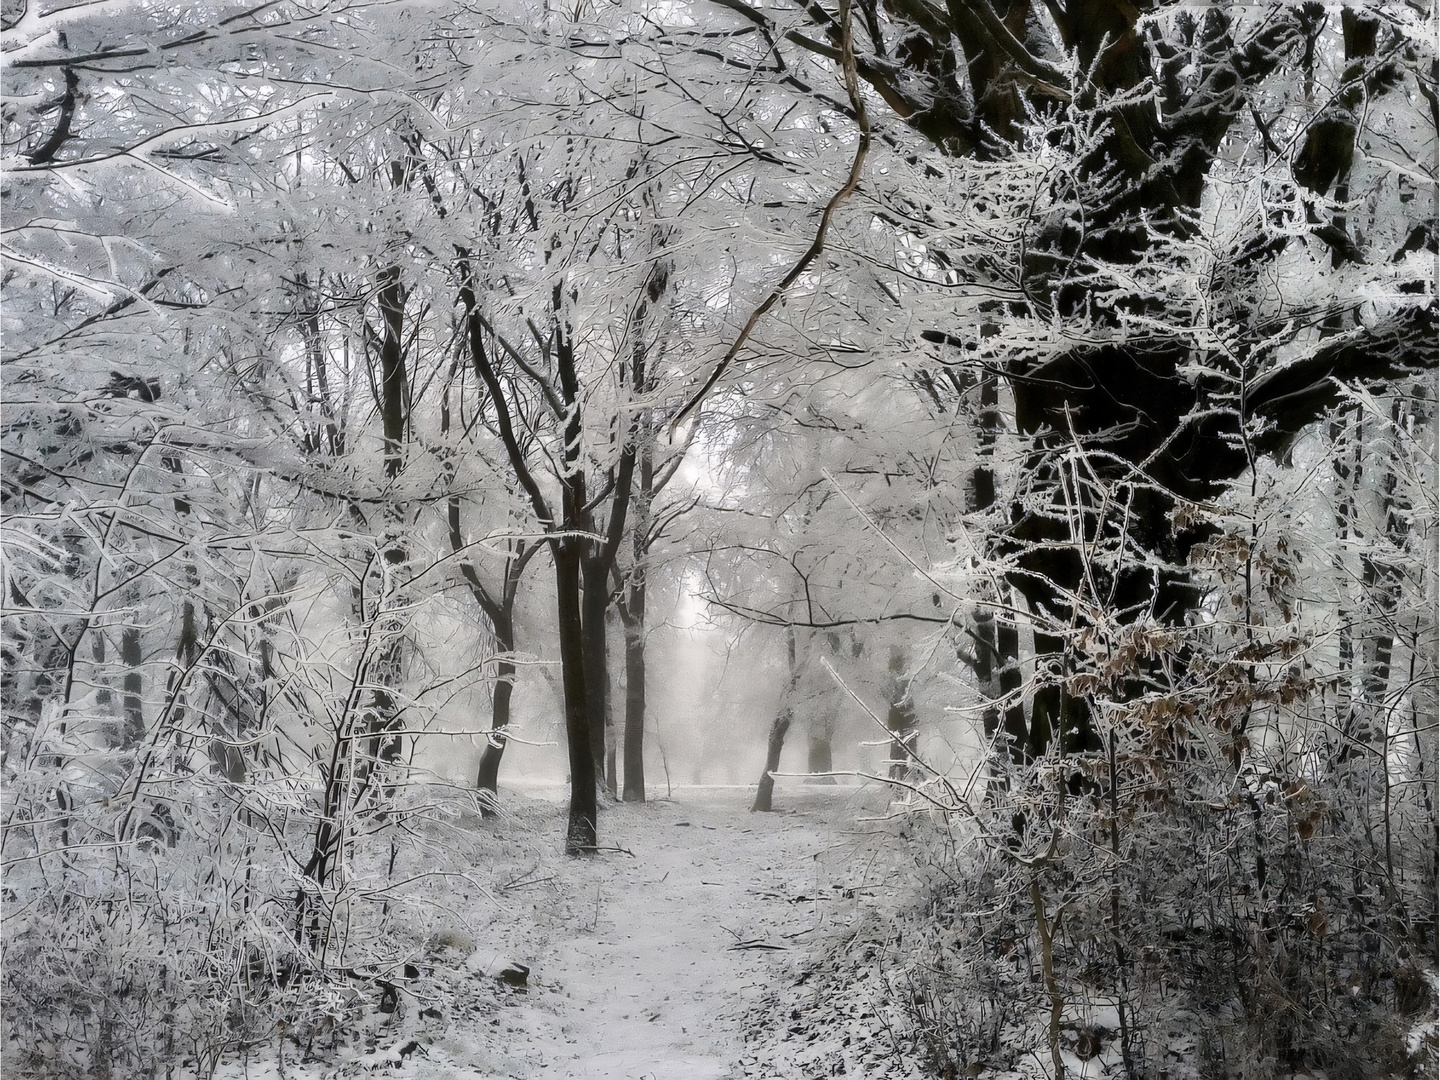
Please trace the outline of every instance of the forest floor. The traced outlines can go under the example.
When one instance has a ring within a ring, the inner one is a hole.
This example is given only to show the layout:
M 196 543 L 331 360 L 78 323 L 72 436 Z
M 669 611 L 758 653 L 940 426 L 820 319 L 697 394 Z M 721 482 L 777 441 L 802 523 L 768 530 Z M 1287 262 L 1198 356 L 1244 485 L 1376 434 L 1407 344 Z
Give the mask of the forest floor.
M 751 792 L 743 788 L 687 788 L 646 804 L 613 804 L 602 811 L 600 855 L 569 859 L 559 853 L 564 808 L 558 788 L 502 792 L 506 818 L 479 826 L 497 828 L 490 897 L 475 898 L 473 911 L 457 896 L 455 924 L 469 929 L 428 973 L 452 986 L 448 994 L 428 994 L 422 978 L 395 1014 L 378 1023 L 368 1039 L 372 1051 L 314 1075 L 292 1066 L 283 1077 L 389 1075 L 428 1080 L 561 1078 L 583 1080 L 707 1080 L 718 1078 L 819 1076 L 919 1077 L 896 1030 L 903 1022 L 889 1004 L 884 979 L 843 960 L 863 953 L 865 928 L 883 925 L 878 906 L 890 902 L 904 844 L 897 859 L 894 824 L 882 822 L 889 796 L 879 788 L 803 785 L 793 780 L 776 792 L 777 813 L 750 814 Z M 494 976 L 510 962 L 529 968 L 524 991 L 510 988 Z

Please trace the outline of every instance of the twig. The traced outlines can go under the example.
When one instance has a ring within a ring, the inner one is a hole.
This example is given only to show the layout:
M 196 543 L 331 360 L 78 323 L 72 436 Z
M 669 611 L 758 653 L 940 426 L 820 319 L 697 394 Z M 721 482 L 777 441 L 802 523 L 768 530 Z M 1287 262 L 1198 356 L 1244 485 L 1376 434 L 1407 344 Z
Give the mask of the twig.
M 530 877 L 538 871 L 531 870 L 500 886 L 501 891 L 521 888 L 537 884 L 543 884 L 555 880 L 556 875 L 552 874 L 544 877 Z
M 571 849 L 578 852 L 594 853 L 609 852 L 620 853 L 635 857 L 633 851 L 617 845 L 577 845 Z

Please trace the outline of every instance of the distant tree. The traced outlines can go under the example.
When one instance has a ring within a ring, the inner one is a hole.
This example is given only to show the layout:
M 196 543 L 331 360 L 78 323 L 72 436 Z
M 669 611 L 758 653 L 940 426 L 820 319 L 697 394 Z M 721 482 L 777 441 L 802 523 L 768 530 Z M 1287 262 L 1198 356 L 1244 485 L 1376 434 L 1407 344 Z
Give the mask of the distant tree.
M 615 609 L 623 627 L 625 667 L 625 707 L 623 733 L 623 799 L 628 802 L 645 801 L 644 738 L 647 706 L 647 609 L 661 541 L 698 503 L 699 497 L 682 495 L 676 500 L 658 502 L 678 473 L 698 426 L 692 425 L 684 442 L 657 462 L 661 432 L 652 414 L 641 419 L 638 466 L 629 527 L 630 557 L 623 569 L 617 564 L 612 570 L 616 592 Z

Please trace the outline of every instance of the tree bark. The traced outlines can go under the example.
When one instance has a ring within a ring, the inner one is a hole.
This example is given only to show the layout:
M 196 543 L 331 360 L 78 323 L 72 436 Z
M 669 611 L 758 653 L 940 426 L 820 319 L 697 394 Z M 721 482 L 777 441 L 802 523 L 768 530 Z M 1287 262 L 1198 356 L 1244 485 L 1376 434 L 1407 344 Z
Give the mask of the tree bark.
M 380 273 L 377 300 L 382 326 L 378 348 L 380 405 L 384 435 L 384 467 L 386 476 L 393 481 L 403 468 L 404 438 L 408 417 L 408 393 L 404 336 L 404 318 L 407 295 L 398 266 L 391 266 Z M 376 635 L 384 640 L 373 669 L 375 684 L 367 724 L 366 761 L 362 763 L 362 776 L 376 765 L 399 762 L 404 747 L 393 689 L 400 681 L 404 657 L 403 620 L 386 611 L 375 611 Z M 386 503 L 387 535 L 384 540 L 383 558 L 390 567 L 402 564 L 407 556 L 399 505 L 392 501 Z
M 751 808 L 751 812 L 772 812 L 773 806 L 774 771 L 778 770 L 786 736 L 793 719 L 792 709 L 786 704 L 780 711 L 772 723 L 767 743 L 767 751 L 765 767 L 758 785 L 756 796 Z
M 809 734 L 807 758 L 807 772 L 812 773 L 809 783 L 834 784 L 836 780 L 830 774 L 833 770 L 833 760 L 832 737 L 829 727 L 833 719 L 827 717 L 816 725 Z
M 618 800 L 618 773 L 617 748 L 614 719 L 614 692 L 613 669 L 608 646 L 610 638 L 609 633 L 613 610 L 607 608 L 606 621 L 606 663 L 603 706 L 604 720 L 605 754 L 604 787 L 611 800 Z
M 1390 426 L 1378 430 L 1374 438 L 1382 451 L 1374 456 L 1385 462 L 1379 484 L 1370 487 L 1377 499 L 1372 514 L 1372 546 L 1361 557 L 1364 622 L 1367 630 L 1361 651 L 1363 670 L 1360 687 L 1365 717 L 1359 731 L 1362 739 L 1383 744 L 1389 733 L 1388 712 L 1385 707 L 1385 697 L 1389 684 L 1394 651 L 1396 622 L 1403 581 L 1402 571 L 1386 559 L 1385 551 L 1402 551 L 1406 543 L 1407 521 L 1411 507 L 1396 500 L 1397 478 L 1392 464 L 1398 451 L 1393 433 L 1403 422 L 1401 402 L 1392 403 Z M 1388 769 L 1388 755 L 1382 759 L 1382 768 Z M 1357 425 L 1357 437 L 1363 430 L 1363 425 Z
M 1023 704 L 1017 701 L 1003 710 L 996 703 L 1020 687 L 1019 632 L 1012 618 L 999 615 L 999 607 L 981 603 L 970 614 L 970 629 L 973 640 L 974 670 L 982 693 L 990 703 L 981 717 L 987 742 L 996 740 L 1002 726 L 1004 730 L 1003 745 L 1012 764 L 1019 764 L 1026 756 L 1027 727 Z M 994 468 L 995 447 L 1002 427 L 998 379 L 989 375 L 978 380 L 978 413 L 975 418 L 977 433 L 976 467 L 971 474 L 966 496 L 966 512 L 973 515 L 982 515 L 994 507 L 997 489 Z M 965 390 L 958 372 L 947 371 L 957 391 L 963 394 Z M 994 332 L 995 327 L 982 327 L 982 333 Z M 993 602 L 1004 598 L 992 595 L 986 598 Z
M 905 675 L 906 659 L 904 649 L 898 645 L 891 647 L 888 664 L 889 676 L 887 687 L 888 706 L 886 723 L 893 736 L 890 746 L 888 775 L 890 779 L 903 781 L 911 777 L 916 729 L 916 711 L 909 693 L 910 687 Z
M 751 812 L 772 812 L 773 806 L 774 771 L 778 770 L 786 736 L 793 720 L 792 700 L 799 682 L 800 669 L 798 664 L 794 625 L 787 627 L 787 650 L 789 673 L 786 686 L 782 693 L 779 710 L 771 726 L 768 740 L 765 766 L 757 788 L 756 796 L 751 808 Z
M 565 720 L 570 771 L 570 799 L 565 845 L 566 855 L 594 853 L 597 839 L 597 809 L 595 761 L 590 738 L 591 728 L 587 705 L 584 637 L 581 612 L 581 557 L 576 548 L 579 541 L 557 540 L 552 542 L 557 588 L 557 609 Z
M 131 749 L 137 747 L 143 742 L 145 731 L 142 696 L 143 680 L 141 669 L 143 658 L 141 636 L 138 628 L 128 626 L 121 632 L 120 659 L 126 670 L 122 680 L 122 705 L 123 723 L 121 749 Z
M 513 622 L 506 613 L 491 615 L 493 633 L 503 658 L 496 662 L 496 679 L 493 692 L 491 729 L 481 755 L 477 776 L 477 787 L 482 793 L 482 812 L 488 815 L 492 813 L 498 785 L 498 772 L 504 752 L 509 721 L 515 666 L 508 656 L 514 646 Z
M 625 632 L 626 698 L 623 762 L 624 776 L 623 799 L 628 802 L 643 802 L 646 798 L 643 754 L 646 699 L 646 645 L 645 630 L 647 587 L 647 559 L 651 541 L 652 505 L 656 486 L 653 453 L 654 427 L 647 415 L 642 422 L 638 438 L 638 482 L 633 496 L 631 518 L 632 563 L 621 601 L 617 605 Z
M 606 740 L 605 719 L 607 706 L 608 670 L 606 612 L 609 595 L 607 584 L 609 573 L 609 562 L 600 555 L 591 554 L 581 558 L 581 573 L 583 590 L 581 615 L 585 680 L 585 704 L 589 734 L 589 743 L 594 760 L 594 776 L 602 782 L 606 776 Z
M 579 382 L 569 328 L 561 316 L 565 307 L 563 280 L 557 280 L 552 290 L 552 311 L 555 316 L 554 354 L 562 402 L 557 419 L 563 419 L 562 467 L 558 472 L 561 508 L 557 516 L 531 469 L 512 420 L 510 399 L 485 346 L 485 324 L 477 302 L 468 249 L 457 247 L 462 277 L 459 298 L 465 310 L 470 359 L 494 409 L 496 426 L 518 483 L 548 536 L 557 582 L 557 617 L 571 792 L 565 846 L 567 855 L 594 852 L 597 838 L 595 768 L 587 706 L 585 670 L 585 639 L 582 619 L 581 566 L 584 541 L 572 534 L 586 528 L 586 479 L 580 461 L 582 425 Z M 629 475 L 618 478 L 616 501 L 628 500 Z M 621 474 L 627 469 L 622 455 Z
M 645 781 L 643 755 L 646 696 L 646 664 L 644 618 L 644 585 L 642 580 L 637 589 L 632 582 L 628 612 L 625 621 L 626 679 L 626 708 L 623 741 L 623 799 L 627 802 L 645 802 Z
M 377 297 L 383 328 L 378 353 L 380 368 L 380 401 L 385 443 L 385 469 L 387 477 L 394 479 L 403 465 L 402 446 L 407 417 L 406 400 L 408 394 L 403 333 L 404 312 L 407 298 L 398 267 L 391 266 L 380 274 L 380 287 Z

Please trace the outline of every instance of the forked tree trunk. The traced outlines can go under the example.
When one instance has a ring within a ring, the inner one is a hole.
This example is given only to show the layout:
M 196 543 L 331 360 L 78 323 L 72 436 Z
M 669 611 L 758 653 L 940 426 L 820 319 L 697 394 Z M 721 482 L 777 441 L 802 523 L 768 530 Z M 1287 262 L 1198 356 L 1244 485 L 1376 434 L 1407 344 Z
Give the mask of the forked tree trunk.
M 493 403 L 495 423 L 515 475 L 539 521 L 545 524 L 556 574 L 557 619 L 571 788 L 565 846 L 567 855 L 595 852 L 597 835 L 596 773 L 586 686 L 585 634 L 582 620 L 581 567 L 584 544 L 575 533 L 589 531 L 585 475 L 579 459 L 583 426 L 579 382 L 570 328 L 561 314 L 568 306 L 563 275 L 553 284 L 551 305 L 554 318 L 554 359 L 562 402 L 555 419 L 563 421 L 559 514 L 550 504 L 530 468 L 511 418 L 511 399 L 486 350 L 484 321 L 479 313 L 469 249 L 457 246 L 462 277 L 459 298 L 466 312 L 466 328 L 471 360 Z M 617 470 L 612 521 L 619 528 L 629 492 L 633 456 L 627 449 Z

